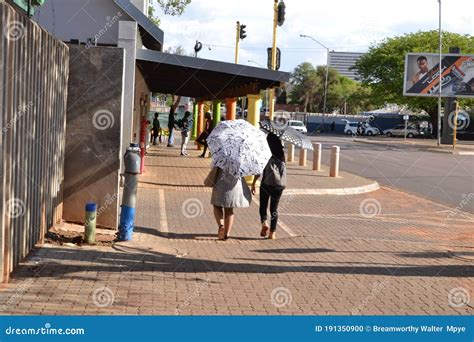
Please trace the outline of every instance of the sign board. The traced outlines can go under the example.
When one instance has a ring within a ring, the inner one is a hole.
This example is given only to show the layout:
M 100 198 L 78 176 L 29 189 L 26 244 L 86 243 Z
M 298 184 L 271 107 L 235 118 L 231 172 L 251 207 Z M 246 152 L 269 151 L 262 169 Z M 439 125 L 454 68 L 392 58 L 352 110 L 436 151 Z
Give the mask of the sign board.
M 431 53 L 410 53 L 406 55 L 405 64 L 404 85 L 403 94 L 406 96 L 418 96 L 435 97 L 439 96 L 439 55 Z M 443 54 L 441 71 L 442 81 L 442 97 L 474 97 L 474 55 Z
M 409 115 L 404 115 L 403 118 L 403 120 L 406 120 L 404 121 L 409 120 Z

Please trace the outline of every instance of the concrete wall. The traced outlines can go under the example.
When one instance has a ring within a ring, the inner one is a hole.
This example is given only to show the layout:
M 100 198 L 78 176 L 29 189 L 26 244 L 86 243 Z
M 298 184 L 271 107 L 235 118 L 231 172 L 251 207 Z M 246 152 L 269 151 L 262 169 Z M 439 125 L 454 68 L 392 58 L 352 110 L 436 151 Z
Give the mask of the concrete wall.
M 0 2 L 0 26 L 2 30 L 0 37 L 0 123 L 2 128 L 0 142 L 0 282 L 7 282 L 10 274 L 24 257 L 32 250 L 37 243 L 42 243 L 46 232 L 61 219 L 62 213 L 63 175 L 65 144 L 66 107 L 69 58 L 67 46 L 59 41 L 28 18 L 4 2 Z
M 60 40 L 68 42 L 72 39 L 78 39 L 82 42 L 87 42 L 88 38 L 97 37 L 97 44 L 117 45 L 118 39 L 118 22 L 121 20 L 132 20 L 124 11 L 111 0 L 46 0 L 45 4 L 37 10 L 34 16 L 34 20 Z
M 67 113 L 66 146 L 66 154 L 64 176 L 64 209 L 63 220 L 83 223 L 85 204 L 90 201 L 98 203 L 98 224 L 106 227 L 117 228 L 118 222 L 119 198 L 119 175 L 121 155 L 123 93 L 124 63 L 124 50 L 120 48 L 99 47 L 87 48 L 83 46 L 70 45 L 70 65 L 69 92 Z

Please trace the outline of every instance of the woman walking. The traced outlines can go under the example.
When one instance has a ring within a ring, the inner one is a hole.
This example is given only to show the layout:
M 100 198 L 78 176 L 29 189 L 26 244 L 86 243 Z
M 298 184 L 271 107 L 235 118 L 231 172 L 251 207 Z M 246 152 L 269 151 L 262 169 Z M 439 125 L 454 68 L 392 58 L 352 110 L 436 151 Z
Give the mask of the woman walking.
M 234 219 L 234 208 L 245 208 L 250 206 L 252 196 L 249 188 L 243 178 L 238 178 L 218 168 L 217 180 L 213 188 L 211 200 L 211 204 L 215 207 L 213 209 L 215 218 L 218 226 L 218 236 L 219 240 L 227 240 L 233 227 Z
M 261 224 L 262 224 L 260 236 L 265 237 L 268 235 L 268 239 L 275 239 L 278 220 L 278 208 L 279 202 L 286 185 L 286 168 L 284 152 L 282 143 L 278 137 L 273 133 L 269 133 L 267 137 L 267 141 L 271 151 L 272 155 L 261 176 L 260 197 L 260 211 Z M 252 186 L 252 193 L 256 195 L 256 183 L 260 176 L 255 176 Z M 270 226 L 268 223 L 268 218 L 267 214 L 268 208 L 268 204 L 270 204 Z
M 212 117 L 210 112 L 205 112 L 205 117 L 204 128 L 202 132 L 199 136 L 197 140 L 197 141 L 200 145 L 204 146 L 204 150 L 202 154 L 198 157 L 203 158 L 205 158 L 208 146 L 206 139 L 211 134 L 213 127 Z

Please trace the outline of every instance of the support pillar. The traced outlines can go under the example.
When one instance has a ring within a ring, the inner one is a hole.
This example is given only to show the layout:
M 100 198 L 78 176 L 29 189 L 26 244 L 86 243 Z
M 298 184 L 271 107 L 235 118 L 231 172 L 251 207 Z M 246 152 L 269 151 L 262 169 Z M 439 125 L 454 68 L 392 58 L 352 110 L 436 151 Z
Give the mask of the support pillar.
M 194 140 L 197 138 L 198 126 L 197 128 L 198 122 L 198 104 L 195 102 L 194 101 L 193 108 L 193 121 L 192 134 L 191 139 Z
M 204 128 L 204 103 L 205 102 L 201 101 L 199 102 L 198 103 L 198 110 L 197 129 L 197 138 L 201 134 Z M 202 148 L 200 144 L 197 144 L 197 149 L 200 150 Z
M 248 100 L 248 106 L 247 121 L 251 124 L 257 127 L 258 127 L 258 123 L 260 118 L 260 113 L 262 101 L 261 100 L 260 95 L 254 94 L 250 94 L 247 96 Z
M 227 98 L 225 99 L 226 103 L 226 120 L 235 120 L 236 118 L 236 111 L 237 99 L 235 98 Z
M 248 100 L 248 106 L 247 121 L 252 125 L 256 127 L 258 127 L 259 126 L 258 121 L 259 123 L 260 114 L 261 102 L 260 95 L 256 94 L 250 94 L 247 96 Z M 245 177 L 247 184 L 251 185 L 253 182 L 254 176 L 247 176 L 249 177 Z
M 221 119 L 221 101 L 219 100 L 214 100 L 213 103 L 213 127 L 215 127 L 220 123 Z

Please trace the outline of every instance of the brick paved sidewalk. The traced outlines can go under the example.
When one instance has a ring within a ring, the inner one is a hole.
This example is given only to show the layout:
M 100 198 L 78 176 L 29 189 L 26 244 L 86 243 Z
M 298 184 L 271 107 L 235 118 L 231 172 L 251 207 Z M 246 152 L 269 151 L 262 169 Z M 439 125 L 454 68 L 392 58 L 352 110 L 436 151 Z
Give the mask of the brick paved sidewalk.
M 94 246 L 72 247 L 47 245 L 35 251 L 13 276 L 11 283 L 0 292 L 0 307 L 3 314 L 194 314 L 251 314 L 255 315 L 280 314 L 306 314 L 311 315 L 344 314 L 473 314 L 474 256 L 473 215 L 388 188 L 365 194 L 346 196 L 291 195 L 283 197 L 277 241 L 263 240 L 258 237 L 258 205 L 254 202 L 250 208 L 236 210 L 236 220 L 232 238 L 225 242 L 217 241 L 209 193 L 200 183 L 208 168 L 205 160 L 180 158 L 176 149 L 159 148 L 151 150 L 147 158 L 147 172 L 141 179 L 138 197 L 136 228 L 133 241 L 106 247 Z

